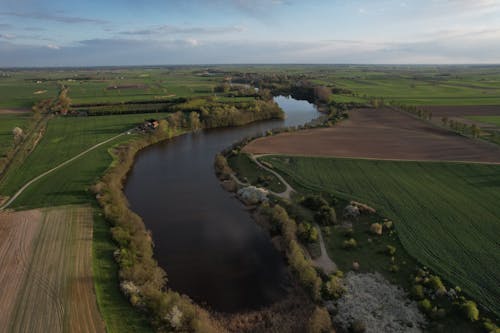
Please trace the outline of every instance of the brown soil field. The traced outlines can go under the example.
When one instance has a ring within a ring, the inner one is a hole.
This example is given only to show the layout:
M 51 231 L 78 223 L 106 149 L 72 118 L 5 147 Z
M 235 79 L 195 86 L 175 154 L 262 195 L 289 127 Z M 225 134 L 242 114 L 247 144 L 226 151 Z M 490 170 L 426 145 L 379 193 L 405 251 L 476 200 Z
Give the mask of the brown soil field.
M 29 109 L 0 109 L 0 115 L 13 114 L 19 114 L 31 112 L 31 110 Z
M 350 118 L 333 127 L 307 130 L 281 134 L 257 139 L 244 147 L 244 151 L 255 154 L 280 154 L 358 158 L 388 159 L 395 160 L 450 161 L 493 163 L 500 163 L 500 147 L 492 144 L 467 138 L 446 130 L 437 127 L 404 113 L 387 109 L 363 109 L 350 112 Z
M 425 106 L 424 109 L 431 111 L 434 117 L 448 117 L 448 118 L 452 117 L 475 116 L 500 116 L 500 106 Z
M 98 309 L 93 286 L 92 273 L 92 208 L 83 206 L 67 206 L 64 207 L 17 212 L 0 212 L 0 262 L 2 269 L 0 273 L 0 282 L 7 292 L 0 293 L 0 332 L 104 332 L 105 328 Z

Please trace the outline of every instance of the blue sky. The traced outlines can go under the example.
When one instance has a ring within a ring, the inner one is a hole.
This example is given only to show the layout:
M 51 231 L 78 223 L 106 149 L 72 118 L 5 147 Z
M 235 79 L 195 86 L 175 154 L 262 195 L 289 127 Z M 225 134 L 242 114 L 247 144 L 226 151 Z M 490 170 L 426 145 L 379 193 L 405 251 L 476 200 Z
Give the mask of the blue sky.
M 134 0 L 79 0 L 0 0 L 0 66 L 76 66 L 99 65 L 198 64 L 239 63 L 487 63 L 500 63 L 500 0 L 309 0 Z

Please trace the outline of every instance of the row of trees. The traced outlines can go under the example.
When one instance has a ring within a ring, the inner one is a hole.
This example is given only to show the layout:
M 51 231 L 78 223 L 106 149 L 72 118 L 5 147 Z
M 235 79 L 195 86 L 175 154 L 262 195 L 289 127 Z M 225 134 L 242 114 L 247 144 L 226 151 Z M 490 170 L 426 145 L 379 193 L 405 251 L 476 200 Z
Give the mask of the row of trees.
M 122 182 L 131 166 L 135 155 L 139 150 L 151 144 L 171 137 L 185 130 L 174 125 L 179 125 L 186 119 L 196 128 L 196 116 L 191 114 L 188 119 L 181 113 L 176 113 L 160 121 L 160 126 L 156 131 L 119 147 L 114 152 L 114 158 L 120 163 L 115 163 L 93 188 L 98 201 L 102 208 L 105 216 L 112 226 L 111 230 L 118 247 L 115 256 L 120 268 L 119 274 L 121 282 L 121 288 L 134 306 L 149 312 L 152 317 L 152 322 L 158 331 L 201 332 L 219 332 L 223 329 L 214 321 L 210 317 L 208 313 L 193 303 L 186 297 L 170 290 L 166 286 L 166 274 L 158 265 L 153 256 L 152 239 L 141 218 L 128 208 L 127 201 L 122 191 Z
M 442 117 L 441 120 L 442 125 L 451 129 L 456 132 L 458 132 L 462 134 L 468 134 L 474 137 L 474 138 L 478 138 L 480 136 L 481 132 L 481 131 L 480 127 L 475 124 L 468 125 L 457 120 L 449 119 L 447 118 L 449 117 Z

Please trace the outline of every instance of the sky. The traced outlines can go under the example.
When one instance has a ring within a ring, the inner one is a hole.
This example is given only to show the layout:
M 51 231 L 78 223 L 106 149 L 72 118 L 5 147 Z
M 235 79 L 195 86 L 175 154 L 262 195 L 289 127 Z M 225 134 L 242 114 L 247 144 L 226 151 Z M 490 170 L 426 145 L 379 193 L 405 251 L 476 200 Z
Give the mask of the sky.
M 0 67 L 148 65 L 189 64 L 288 63 L 371 64 L 500 64 L 500 0 L 247 0 L 0 0 Z

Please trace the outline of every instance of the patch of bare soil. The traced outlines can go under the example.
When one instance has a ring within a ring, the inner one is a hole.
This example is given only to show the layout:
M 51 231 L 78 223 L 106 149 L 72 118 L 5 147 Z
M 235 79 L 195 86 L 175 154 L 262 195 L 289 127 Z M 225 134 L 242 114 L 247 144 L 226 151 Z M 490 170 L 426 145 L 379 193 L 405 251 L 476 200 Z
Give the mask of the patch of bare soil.
M 31 112 L 31 110 L 29 109 L 0 109 L 0 115 L 15 114 L 21 114 Z
M 0 295 L 0 332 L 105 332 L 105 327 L 98 310 L 93 286 L 92 269 L 92 211 L 90 207 L 67 206 L 63 207 L 12 213 L 0 212 L 0 239 L 0 284 L 2 288 Z
M 0 284 L 1 288 L 0 297 L 0 332 L 8 332 L 16 302 L 18 291 L 19 291 L 28 275 L 30 257 L 33 250 L 35 237 L 39 232 L 43 216 L 40 210 L 31 210 L 20 212 L 0 212 Z
M 450 161 L 493 163 L 500 163 L 500 147 L 477 140 L 470 139 L 444 129 L 435 126 L 404 113 L 387 109 L 362 109 L 350 112 L 350 118 L 330 128 L 313 129 L 281 134 L 257 139 L 245 147 L 244 151 L 255 154 L 279 154 L 357 158 L 364 158 L 396 160 Z
M 476 116 L 500 116 L 500 106 L 425 106 L 424 109 L 431 111 L 434 117 L 453 117 Z

